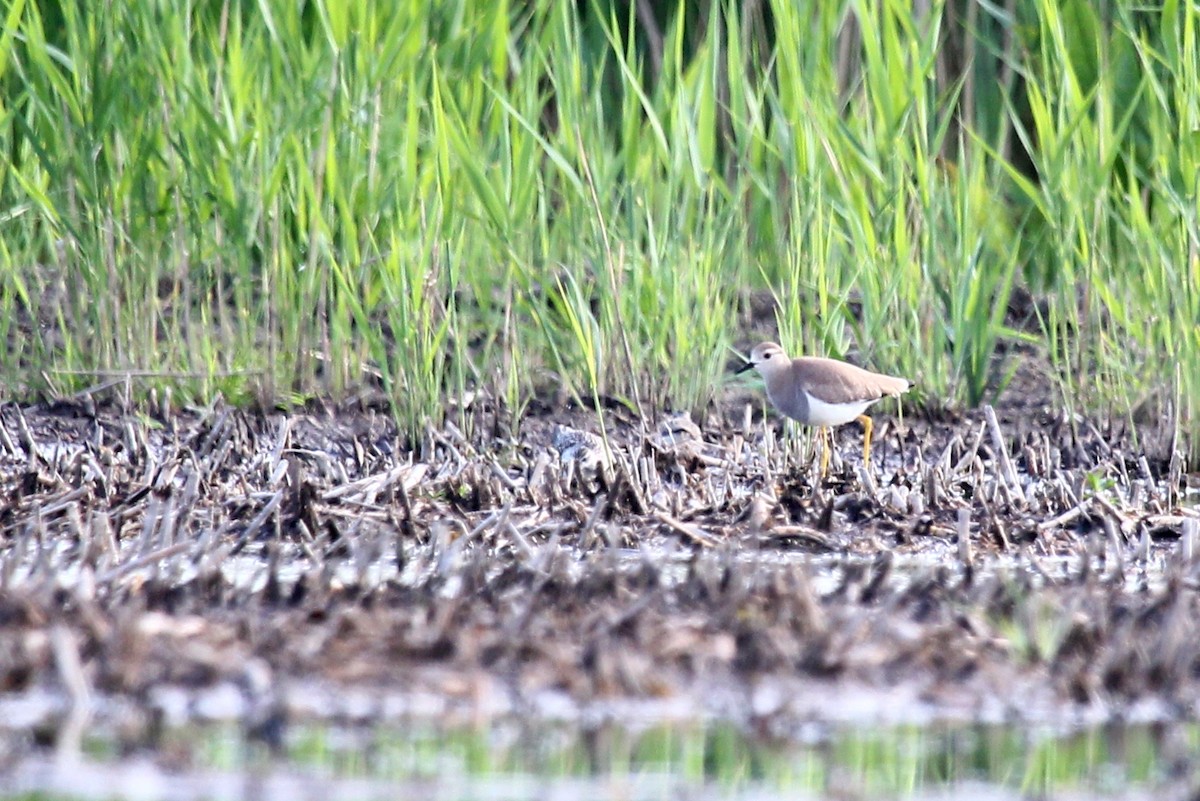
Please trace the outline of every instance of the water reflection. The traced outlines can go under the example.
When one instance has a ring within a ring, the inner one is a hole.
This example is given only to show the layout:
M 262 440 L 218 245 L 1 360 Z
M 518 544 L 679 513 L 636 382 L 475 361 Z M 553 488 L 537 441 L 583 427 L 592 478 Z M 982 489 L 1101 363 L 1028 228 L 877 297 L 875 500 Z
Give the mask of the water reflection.
M 68 764 L 29 754 L 0 776 L 0 798 L 126 799 L 375 798 L 469 799 L 566 798 L 579 799 L 824 798 L 987 799 L 1030 798 L 1151 798 L 1169 787 L 1181 792 L 1198 778 L 1188 760 L 1200 743 L 1197 725 L 1109 726 L 1077 731 L 991 725 L 873 728 L 812 725 L 787 742 L 765 740 L 727 725 L 672 725 L 641 728 L 526 725 L 514 720 L 484 727 L 447 729 L 430 724 L 378 727 L 292 726 L 284 741 L 270 745 L 231 726 L 187 727 L 165 733 L 152 758 L 122 751 L 112 740 L 91 740 L 81 761 Z

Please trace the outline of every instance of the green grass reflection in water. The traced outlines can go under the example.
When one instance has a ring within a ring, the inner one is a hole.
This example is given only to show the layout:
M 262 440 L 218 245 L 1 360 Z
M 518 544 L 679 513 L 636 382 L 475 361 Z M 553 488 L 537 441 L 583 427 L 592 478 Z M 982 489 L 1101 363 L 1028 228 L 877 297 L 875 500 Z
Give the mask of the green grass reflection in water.
M 213 727 L 185 729 L 170 733 L 158 752 L 183 755 L 188 769 L 245 772 L 284 768 L 329 779 L 369 779 L 397 783 L 427 782 L 427 799 L 474 796 L 514 781 L 527 788 L 566 782 L 599 799 L 622 787 L 634 791 L 628 797 L 656 797 L 658 790 L 678 798 L 701 788 L 729 797 L 847 794 L 851 797 L 928 797 L 963 787 L 996 789 L 1030 798 L 1064 794 L 1113 798 L 1170 784 L 1185 786 L 1197 777 L 1186 775 L 1185 757 L 1200 744 L 1196 725 L 1097 727 L 1069 733 L 1002 725 L 865 727 L 813 726 L 787 742 L 750 737 L 731 725 L 657 725 L 638 730 L 606 726 L 592 729 L 550 724 L 537 726 L 503 723 L 491 726 L 444 728 L 425 723 L 411 727 L 344 728 L 331 726 L 293 727 L 278 754 L 245 739 L 238 729 Z M 101 760 L 116 757 L 113 747 L 94 743 L 90 756 Z

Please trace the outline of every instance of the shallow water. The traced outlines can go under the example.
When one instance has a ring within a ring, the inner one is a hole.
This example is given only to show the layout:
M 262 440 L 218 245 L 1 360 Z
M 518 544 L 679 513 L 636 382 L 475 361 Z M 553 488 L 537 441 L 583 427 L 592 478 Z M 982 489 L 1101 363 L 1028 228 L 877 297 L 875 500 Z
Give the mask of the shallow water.
M 980 800 L 1028 798 L 1164 798 L 1185 790 L 1195 778 L 1186 760 L 1200 742 L 1197 724 L 1158 727 L 1114 726 L 1069 731 L 999 725 L 870 727 L 813 725 L 786 743 L 748 734 L 730 725 L 690 723 L 631 728 L 623 726 L 528 725 L 511 719 L 485 726 L 448 728 L 427 724 L 367 727 L 297 726 L 272 745 L 229 726 L 188 727 L 168 732 L 152 751 L 127 750 L 112 737 L 86 740 L 83 756 L 74 759 L 26 758 L 0 777 L 1 799 L 226 799 L 285 798 L 360 799 L 421 796 L 426 801 L 445 799 L 654 799 L 879 798 Z

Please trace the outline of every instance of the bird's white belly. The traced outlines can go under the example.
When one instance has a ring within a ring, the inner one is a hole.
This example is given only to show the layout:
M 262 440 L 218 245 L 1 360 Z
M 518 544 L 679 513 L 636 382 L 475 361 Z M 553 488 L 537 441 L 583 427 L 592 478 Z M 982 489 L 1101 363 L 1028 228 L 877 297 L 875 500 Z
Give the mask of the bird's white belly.
M 875 401 L 869 400 L 838 404 L 833 404 L 822 401 L 806 392 L 809 416 L 808 424 L 815 426 L 837 426 L 850 422 L 859 416 Z

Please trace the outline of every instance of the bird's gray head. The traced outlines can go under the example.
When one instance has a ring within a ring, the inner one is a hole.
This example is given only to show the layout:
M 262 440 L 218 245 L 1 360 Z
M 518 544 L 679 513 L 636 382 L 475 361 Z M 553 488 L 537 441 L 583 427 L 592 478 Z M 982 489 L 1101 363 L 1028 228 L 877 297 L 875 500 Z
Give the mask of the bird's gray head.
M 764 377 L 779 370 L 784 369 L 790 362 L 786 353 L 779 345 L 769 342 L 762 342 L 753 348 L 746 364 L 738 370 L 737 375 L 753 368 L 758 370 Z

